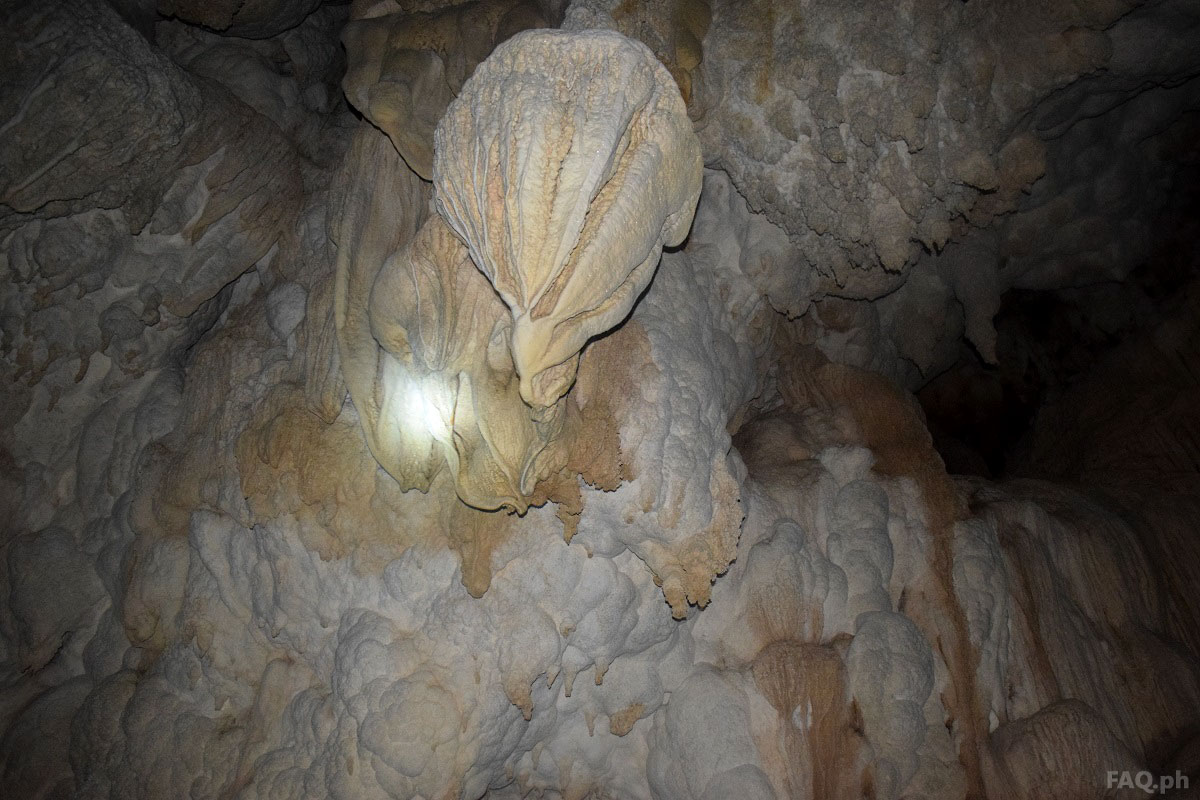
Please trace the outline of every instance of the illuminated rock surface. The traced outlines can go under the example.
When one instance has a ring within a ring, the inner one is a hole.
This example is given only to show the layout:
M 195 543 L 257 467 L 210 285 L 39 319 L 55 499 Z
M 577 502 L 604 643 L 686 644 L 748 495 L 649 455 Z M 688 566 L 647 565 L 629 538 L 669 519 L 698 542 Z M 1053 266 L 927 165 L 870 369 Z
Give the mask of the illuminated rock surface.
M 102 798 L 1134 798 L 1143 790 L 1106 786 L 1110 772 L 1200 778 L 1200 606 L 1197 602 L 1197 283 L 1200 195 L 1200 9 L 1186 0 L 995 4 L 938 0 L 795 5 L 669 0 L 546 2 L 156 3 L 10 3 L 0 26 L 0 373 L 0 510 L 0 796 Z
M 699 148 L 674 81 L 643 45 L 609 32 L 570 33 L 542 31 L 514 36 L 482 64 L 443 118 L 435 135 L 434 186 L 437 209 L 467 246 L 476 265 L 488 278 L 513 315 L 510 348 L 520 381 L 521 398 L 536 408 L 548 407 L 566 393 L 574 378 L 576 360 L 585 343 L 623 321 L 652 278 L 664 245 L 679 246 L 689 231 L 700 189 L 702 163 Z

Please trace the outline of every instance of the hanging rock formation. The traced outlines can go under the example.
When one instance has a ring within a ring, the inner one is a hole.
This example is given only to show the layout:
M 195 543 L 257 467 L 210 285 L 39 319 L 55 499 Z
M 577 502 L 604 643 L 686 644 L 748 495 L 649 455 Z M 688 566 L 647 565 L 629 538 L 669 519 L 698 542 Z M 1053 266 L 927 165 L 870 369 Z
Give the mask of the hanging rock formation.
M 18 0 L 0 11 L 0 555 L 0 796 L 24 798 L 628 798 L 632 800 L 1137 798 L 1194 796 L 1200 783 L 1200 606 L 1197 602 L 1197 310 L 1200 306 L 1200 11 L 1193 0 L 734 2 L 727 0 L 251 0 L 247 2 Z
M 549 406 L 566 393 L 574 379 L 578 355 L 585 343 L 623 320 L 654 275 L 663 245 L 678 246 L 689 230 L 700 190 L 701 168 L 699 148 L 673 80 L 645 47 L 615 34 L 537 32 L 514 37 L 483 64 L 441 121 L 436 135 L 435 200 L 439 211 L 466 243 L 477 266 L 486 275 L 512 313 L 511 351 L 521 383 L 521 397 L 534 408 Z
M 523 33 L 506 42 L 477 70 L 447 112 L 436 133 L 434 198 L 439 214 L 428 219 L 409 243 L 381 264 L 378 249 L 342 250 L 336 297 L 342 364 L 377 460 L 405 487 L 426 490 L 442 463 L 448 464 L 460 499 L 487 511 L 506 506 L 524 514 L 537 483 L 562 468 L 566 455 L 551 448 L 563 431 L 566 402 L 585 343 L 623 320 L 654 275 L 664 243 L 678 245 L 689 229 L 700 187 L 700 152 L 673 81 L 643 46 L 611 32 L 572 34 L 550 31 Z M 375 240 L 381 234 L 346 229 L 394 227 L 386 195 L 362 215 L 353 207 L 339 223 L 344 239 Z M 379 189 L 376 169 L 365 166 L 348 191 Z

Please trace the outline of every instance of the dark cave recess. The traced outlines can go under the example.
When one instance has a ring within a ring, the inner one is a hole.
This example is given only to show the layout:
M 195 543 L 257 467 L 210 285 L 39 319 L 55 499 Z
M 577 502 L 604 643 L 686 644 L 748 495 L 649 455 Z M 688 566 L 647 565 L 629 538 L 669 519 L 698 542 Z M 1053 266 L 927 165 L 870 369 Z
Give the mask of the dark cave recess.
M 1157 224 L 1162 235 L 1153 252 L 1122 281 L 1106 281 L 1054 291 L 1015 289 L 1006 292 L 994 321 L 997 334 L 997 364 L 986 364 L 972 346 L 962 344 L 958 362 L 916 392 L 936 445 L 950 473 L 999 478 L 1038 472 L 1022 454 L 1036 424 L 1039 408 L 1088 378 L 1118 348 L 1145 340 L 1146 347 L 1155 328 L 1174 315 L 1186 312 L 1186 296 L 1200 281 L 1200 148 L 1196 146 L 1175 177 L 1179 191 Z

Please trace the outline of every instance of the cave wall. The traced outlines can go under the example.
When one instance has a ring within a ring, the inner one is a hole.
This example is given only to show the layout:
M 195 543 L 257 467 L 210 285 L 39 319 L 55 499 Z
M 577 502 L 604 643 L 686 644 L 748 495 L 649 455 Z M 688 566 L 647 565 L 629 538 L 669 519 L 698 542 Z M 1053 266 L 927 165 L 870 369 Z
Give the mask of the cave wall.
M 1200 110 L 1200 9 L 1187 0 L 1075 2 L 736 3 L 689 0 L 517 2 L 12 3 L 0 24 L 0 259 L 4 264 L 0 505 L 9 521 L 0 544 L 0 785 L 10 797 L 166 797 L 1075 798 L 1144 796 L 1106 785 L 1110 770 L 1199 776 L 1200 639 L 1195 601 L 1195 249 L 1187 224 Z M 434 471 L 425 487 L 402 486 L 367 448 L 365 401 L 349 393 L 338 319 L 338 260 L 400 251 L 439 211 L 431 183 L 435 126 L 490 50 L 522 29 L 613 30 L 644 44 L 675 82 L 705 163 L 690 235 L 666 253 L 626 320 L 584 345 L 564 403 L 563 462 L 538 482 L 522 515 L 462 503 L 452 470 Z M 977 375 L 1009 375 L 1013 352 L 1040 354 L 1027 327 L 995 324 L 1006 298 L 1064 296 L 1103 320 L 1128 303 L 1123 289 L 1150 261 L 1179 274 L 1120 331 L 1123 338 L 1037 397 L 1024 438 L 1011 444 L 1005 479 L 952 475 L 912 390 L 939 390 L 946 407 L 988 409 Z

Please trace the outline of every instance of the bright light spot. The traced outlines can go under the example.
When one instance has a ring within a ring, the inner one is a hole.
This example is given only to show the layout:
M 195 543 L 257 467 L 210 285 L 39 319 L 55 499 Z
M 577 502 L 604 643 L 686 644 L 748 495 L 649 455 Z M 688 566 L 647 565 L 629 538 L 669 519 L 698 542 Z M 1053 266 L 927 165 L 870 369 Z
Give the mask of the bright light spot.
M 441 439 L 447 438 L 449 434 L 449 428 L 437 405 L 427 389 L 418 383 L 414 382 L 407 387 L 406 392 L 405 414 L 407 423 L 422 425 L 434 438 Z
M 389 356 L 384 362 L 382 379 L 385 389 L 381 416 L 390 421 L 390 425 L 402 440 L 430 436 L 444 443 L 449 441 L 451 434 L 451 417 L 454 404 L 453 395 L 437 376 L 415 376 L 395 359 Z

